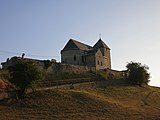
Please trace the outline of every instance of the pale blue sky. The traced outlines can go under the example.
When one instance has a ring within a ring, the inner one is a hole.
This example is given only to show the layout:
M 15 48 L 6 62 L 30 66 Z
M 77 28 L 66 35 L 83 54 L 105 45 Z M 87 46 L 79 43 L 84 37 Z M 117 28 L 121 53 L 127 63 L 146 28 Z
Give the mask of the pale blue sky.
M 71 37 L 89 45 L 94 45 L 97 41 L 99 37 L 99 34 L 102 34 L 102 38 L 111 49 L 112 65 L 113 69 L 121 70 L 125 69 L 127 62 L 133 61 L 140 62 L 149 66 L 151 75 L 152 76 L 150 84 L 153 85 L 160 86 L 160 76 L 159 72 L 160 64 L 160 57 L 158 54 L 160 51 L 160 4 L 160 0 L 0 0 L 0 62 L 4 61 L 9 57 L 16 56 L 20 56 L 22 52 L 26 53 L 26 57 L 41 59 L 55 59 L 60 62 L 60 51 L 68 41 Z

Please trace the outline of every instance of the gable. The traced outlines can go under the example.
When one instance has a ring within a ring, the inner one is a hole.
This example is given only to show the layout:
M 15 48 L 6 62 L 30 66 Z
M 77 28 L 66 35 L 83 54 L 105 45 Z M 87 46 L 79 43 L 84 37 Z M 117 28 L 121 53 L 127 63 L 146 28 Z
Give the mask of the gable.
M 77 40 L 70 39 L 66 45 L 63 49 L 62 51 L 74 49 L 83 50 L 89 51 L 88 50 L 92 49 L 92 47 L 83 43 L 76 41 Z
M 97 43 L 92 47 L 95 49 L 102 48 L 106 48 L 110 50 L 110 49 L 100 38 Z
M 71 40 L 69 40 L 67 44 L 65 46 L 63 50 L 72 49 L 78 49 L 78 48 L 75 43 Z
M 100 49 L 98 49 L 95 54 L 97 56 L 101 55 L 99 56 L 102 57 L 103 57 L 103 55 Z

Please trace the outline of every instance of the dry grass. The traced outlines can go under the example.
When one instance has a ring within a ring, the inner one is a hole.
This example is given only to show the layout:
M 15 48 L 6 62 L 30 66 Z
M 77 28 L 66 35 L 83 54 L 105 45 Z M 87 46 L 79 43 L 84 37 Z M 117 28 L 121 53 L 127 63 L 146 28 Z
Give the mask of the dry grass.
M 20 119 L 45 119 L 50 120 L 48 119 L 55 120 L 94 120 L 133 120 L 146 119 L 151 120 L 160 119 L 160 101 L 159 103 L 160 95 L 160 88 L 148 87 L 150 86 L 142 87 L 124 86 L 122 87 L 117 87 L 99 88 L 83 90 L 51 90 L 38 92 L 28 95 L 25 99 L 17 101 L 11 101 L 5 102 L 0 104 L 0 119 L 11 119 L 15 120 Z

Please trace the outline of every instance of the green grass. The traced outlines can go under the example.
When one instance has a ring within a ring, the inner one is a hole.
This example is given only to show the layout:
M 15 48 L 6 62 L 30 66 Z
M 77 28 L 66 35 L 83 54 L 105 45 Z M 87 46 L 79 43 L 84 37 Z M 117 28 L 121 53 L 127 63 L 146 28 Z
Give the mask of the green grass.
M 122 87 L 112 87 L 100 88 L 81 90 L 54 90 L 40 91 L 27 95 L 27 97 L 21 100 L 17 101 L 11 101 L 5 102 L 0 104 L 0 113 L 1 119 L 11 119 L 15 120 L 20 119 L 37 119 L 66 120 L 83 120 L 81 119 L 92 120 L 136 120 L 143 119 L 154 120 L 160 118 L 160 101 L 159 103 L 160 95 L 160 89 L 158 88 L 146 86 L 145 87 L 131 86 L 124 86 Z

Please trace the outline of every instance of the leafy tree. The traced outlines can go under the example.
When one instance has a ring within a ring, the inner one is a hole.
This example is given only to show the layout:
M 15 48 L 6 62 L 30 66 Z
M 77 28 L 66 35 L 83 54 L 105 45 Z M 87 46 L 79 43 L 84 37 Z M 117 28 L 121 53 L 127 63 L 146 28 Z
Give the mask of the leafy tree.
M 42 77 L 42 75 L 38 68 L 36 63 L 32 61 L 30 61 L 23 59 L 16 59 L 18 60 L 14 61 L 14 64 L 11 71 L 10 70 L 11 74 L 10 72 L 11 77 L 10 82 L 16 86 L 17 90 L 18 97 L 23 97 L 25 95 L 27 88 L 31 87 L 35 87 L 34 86 Z
M 129 79 L 131 84 L 140 85 L 141 86 L 143 84 L 148 84 L 150 76 L 149 72 L 148 74 L 149 67 L 145 65 L 140 64 L 142 63 L 136 62 L 132 62 L 132 61 L 125 66 L 127 67 L 129 74 Z

